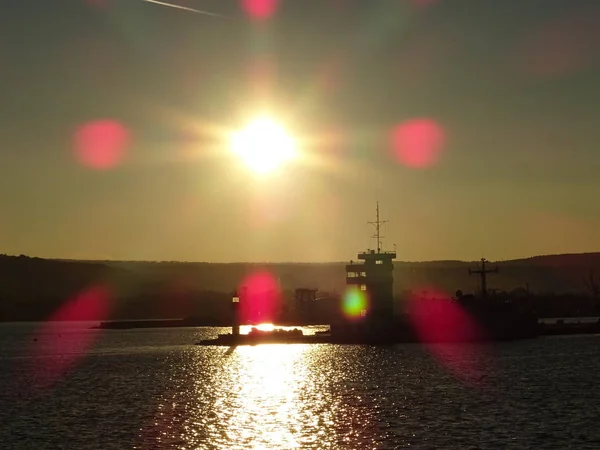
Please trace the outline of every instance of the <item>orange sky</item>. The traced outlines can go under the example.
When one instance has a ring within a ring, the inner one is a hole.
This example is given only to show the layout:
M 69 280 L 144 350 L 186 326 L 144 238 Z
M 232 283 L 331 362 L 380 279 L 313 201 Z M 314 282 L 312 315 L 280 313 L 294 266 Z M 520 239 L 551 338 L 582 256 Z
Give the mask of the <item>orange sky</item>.
M 282 2 L 269 18 L 255 19 L 233 1 L 199 2 L 198 6 L 229 16 L 230 20 L 205 17 L 139 2 L 124 8 L 121 4 L 23 0 L 1 8 L 0 26 L 6 35 L 0 47 L 0 82 L 9 87 L 0 118 L 0 252 L 44 257 L 212 261 L 341 261 L 368 247 L 376 199 L 381 202 L 387 246 L 396 244 L 399 260 L 477 259 L 483 254 L 492 261 L 543 254 L 600 250 L 600 210 L 595 205 L 600 186 L 598 142 L 600 4 L 584 0 L 478 1 L 467 11 L 443 0 L 420 8 L 407 2 L 303 2 Z M 256 180 L 235 161 L 222 143 L 227 130 L 265 109 L 286 124 L 302 142 L 311 163 L 294 163 L 268 179 Z M 92 140 L 99 155 L 81 156 L 81 131 L 103 119 L 117 125 Z

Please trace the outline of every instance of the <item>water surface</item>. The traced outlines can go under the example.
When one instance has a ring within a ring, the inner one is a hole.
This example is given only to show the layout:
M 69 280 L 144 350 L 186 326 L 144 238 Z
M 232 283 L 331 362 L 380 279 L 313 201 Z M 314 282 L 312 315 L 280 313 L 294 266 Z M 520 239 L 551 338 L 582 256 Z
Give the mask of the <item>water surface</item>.
M 87 330 L 80 323 L 50 327 L 37 324 L 2 324 L 0 330 L 0 447 L 40 449 L 85 448 L 240 448 L 359 448 L 600 449 L 600 396 L 597 379 L 600 368 L 600 336 L 553 337 L 499 344 L 424 347 L 412 344 L 383 347 L 321 345 L 269 345 L 231 349 L 194 346 L 190 343 L 218 334 L 219 328 L 108 330 Z

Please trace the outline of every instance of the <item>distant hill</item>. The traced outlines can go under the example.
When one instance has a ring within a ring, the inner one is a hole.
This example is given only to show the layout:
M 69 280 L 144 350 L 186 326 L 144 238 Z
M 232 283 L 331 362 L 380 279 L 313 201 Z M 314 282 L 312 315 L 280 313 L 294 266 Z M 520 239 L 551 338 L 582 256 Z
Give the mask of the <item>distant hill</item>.
M 528 258 L 507 261 L 512 264 L 526 264 L 524 265 L 532 264 L 547 267 L 575 267 L 588 266 L 590 267 L 597 266 L 600 260 L 600 252 L 593 253 L 564 254 L 552 255 L 536 256 Z
M 341 292 L 344 288 L 345 278 L 344 263 L 287 263 L 265 264 L 238 263 L 220 264 L 215 263 L 53 260 L 18 256 L 0 255 L 0 320 L 44 318 L 65 300 L 90 287 L 103 286 L 110 290 L 112 297 L 118 300 L 119 315 L 129 318 L 154 314 L 146 307 L 148 299 L 162 296 L 172 303 L 174 294 L 179 298 L 209 291 L 229 293 L 238 286 L 247 275 L 259 270 L 266 271 L 276 278 L 283 290 L 290 291 L 298 287 L 312 287 L 329 292 Z M 600 276 L 600 253 L 550 255 L 498 262 L 499 273 L 490 275 L 488 282 L 490 288 L 506 291 L 527 287 L 533 293 L 586 293 L 587 289 L 584 280 L 592 269 Z M 395 291 L 399 293 L 409 290 L 416 292 L 443 292 L 451 295 L 459 289 L 466 293 L 477 291 L 479 284 L 478 276 L 468 274 L 468 268 L 477 268 L 478 262 L 448 261 L 430 261 L 426 262 L 395 262 Z M 174 306 L 166 307 L 162 299 L 162 306 L 156 314 L 163 316 L 165 309 L 177 317 L 188 310 L 179 310 Z
M 282 288 L 313 287 L 330 291 L 343 289 L 345 281 L 344 262 L 320 263 L 217 263 L 193 262 L 104 261 L 56 260 L 0 255 L 0 296 L 17 294 L 28 295 L 35 293 L 63 295 L 90 283 L 101 282 L 108 283 L 121 292 L 137 292 L 153 289 L 158 285 L 176 285 L 183 289 L 197 289 L 229 292 L 237 286 L 245 276 L 259 270 L 265 270 L 277 278 Z M 583 279 L 591 269 L 600 276 L 600 253 L 581 253 L 577 254 L 545 255 L 490 263 L 499 267 L 499 273 L 488 276 L 490 287 L 509 290 L 529 284 L 530 290 L 537 292 L 577 292 L 586 290 Z M 478 268 L 479 261 L 438 261 L 410 262 L 396 261 L 395 266 L 395 287 L 397 292 L 425 288 L 436 288 L 451 292 L 459 288 L 467 293 L 479 285 L 478 277 L 468 275 L 468 268 Z

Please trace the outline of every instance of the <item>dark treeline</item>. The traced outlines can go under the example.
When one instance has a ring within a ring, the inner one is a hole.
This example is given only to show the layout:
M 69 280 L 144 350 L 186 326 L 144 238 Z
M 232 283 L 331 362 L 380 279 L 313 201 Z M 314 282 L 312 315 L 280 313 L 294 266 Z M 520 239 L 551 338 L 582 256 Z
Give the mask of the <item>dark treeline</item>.
M 257 271 L 266 271 L 277 281 L 282 291 L 276 319 L 284 321 L 324 322 L 339 314 L 339 298 L 345 283 L 344 263 L 308 264 L 229 264 L 154 262 L 97 262 L 67 261 L 0 255 L 0 321 L 26 321 L 56 318 L 100 320 L 199 317 L 208 324 L 220 324 L 228 321 L 232 290 L 243 282 L 245 277 Z M 498 263 L 499 273 L 488 277 L 490 301 L 517 301 L 529 304 L 542 317 L 589 315 L 598 314 L 598 300 L 600 296 L 600 253 L 544 256 Z M 468 268 L 475 268 L 477 263 L 453 261 L 414 263 L 396 262 L 394 275 L 398 311 L 403 309 L 408 298 L 451 296 L 459 289 L 466 293 L 478 294 L 479 278 L 468 274 Z M 310 317 L 299 318 L 294 308 L 293 292 L 298 286 L 319 289 L 321 299 L 315 303 Z

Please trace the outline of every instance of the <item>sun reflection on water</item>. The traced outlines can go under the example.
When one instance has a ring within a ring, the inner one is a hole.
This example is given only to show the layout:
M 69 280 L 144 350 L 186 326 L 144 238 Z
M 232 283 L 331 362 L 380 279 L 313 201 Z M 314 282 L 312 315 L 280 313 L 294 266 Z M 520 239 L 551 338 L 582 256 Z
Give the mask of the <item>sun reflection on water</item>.
M 154 421 L 141 433 L 145 442 L 153 441 L 161 445 L 175 445 L 179 448 L 276 449 L 307 448 L 378 448 L 392 436 L 402 430 L 402 413 L 410 415 L 411 401 L 402 404 L 386 402 L 388 397 L 404 391 L 405 370 L 391 362 L 399 360 L 380 355 L 392 350 L 371 350 L 358 346 L 304 345 L 272 344 L 231 348 L 201 347 L 190 349 L 185 358 L 170 362 L 170 388 L 160 394 Z M 382 377 L 380 373 L 394 373 L 393 377 Z
M 216 380 L 223 388 L 225 392 L 215 392 L 213 410 L 217 418 L 206 424 L 210 435 L 227 444 L 229 449 L 231 443 L 238 443 L 241 448 L 300 448 L 294 436 L 302 426 L 300 412 L 302 399 L 300 397 L 306 378 L 306 365 L 301 363 L 308 346 L 273 344 L 274 345 L 245 346 L 239 347 L 225 359 Z M 203 386 L 199 385 L 198 395 L 206 395 Z M 192 441 L 197 440 L 191 435 Z
M 247 334 L 254 328 L 255 328 L 261 331 L 265 331 L 269 332 L 275 330 L 275 325 L 271 323 L 260 323 L 262 324 L 254 325 L 242 325 L 240 328 L 240 333 L 243 334 Z M 278 327 L 276 328 L 281 328 L 286 329 L 286 327 Z
M 294 437 L 294 430 L 297 419 L 299 396 L 299 391 L 303 384 L 305 367 L 298 363 L 305 351 L 307 346 L 301 345 L 287 345 L 275 344 L 240 349 L 242 354 L 245 358 L 241 373 L 247 376 L 241 386 L 240 396 L 242 404 L 243 415 L 237 418 L 247 426 L 255 426 L 260 423 L 260 427 L 253 430 L 254 437 L 278 448 L 295 448 L 299 446 Z

